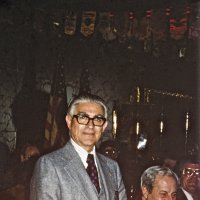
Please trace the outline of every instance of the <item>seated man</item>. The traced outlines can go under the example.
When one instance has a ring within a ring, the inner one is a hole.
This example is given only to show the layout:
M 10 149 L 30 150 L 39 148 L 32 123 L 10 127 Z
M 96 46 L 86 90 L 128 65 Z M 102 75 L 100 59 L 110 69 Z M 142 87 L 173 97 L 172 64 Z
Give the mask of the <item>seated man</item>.
M 180 178 L 181 186 L 178 190 L 177 193 L 177 200 L 199 200 L 200 198 L 200 160 L 197 159 L 199 158 L 192 157 L 188 157 L 181 160 L 178 166 L 179 166 L 178 170 Z
M 173 171 L 166 167 L 155 166 L 151 166 L 153 167 L 150 167 L 144 171 L 141 177 L 141 182 L 142 200 L 153 200 L 170 199 L 175 200 L 176 198 L 176 193 L 178 185 L 178 178 L 176 174 Z

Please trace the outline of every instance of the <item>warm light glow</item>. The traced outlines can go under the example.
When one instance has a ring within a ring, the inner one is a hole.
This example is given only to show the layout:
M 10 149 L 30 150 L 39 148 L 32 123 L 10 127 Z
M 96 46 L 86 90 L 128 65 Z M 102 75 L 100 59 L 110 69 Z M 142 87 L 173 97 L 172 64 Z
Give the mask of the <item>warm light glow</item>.
M 140 125 L 138 121 L 136 124 L 136 133 L 138 136 L 140 129 Z
M 186 121 L 185 128 L 186 126 L 186 131 L 188 131 L 189 125 L 189 113 L 187 111 L 186 116 Z
M 140 101 L 140 88 L 138 87 L 136 88 L 137 92 L 136 102 L 139 103 Z
M 162 120 L 160 123 L 160 133 L 162 133 L 163 132 L 164 124 Z
M 113 138 L 115 139 L 116 138 L 117 124 L 117 115 L 115 110 L 113 110 L 113 116 L 112 114 L 113 122 L 113 132 L 112 130 L 113 134 Z

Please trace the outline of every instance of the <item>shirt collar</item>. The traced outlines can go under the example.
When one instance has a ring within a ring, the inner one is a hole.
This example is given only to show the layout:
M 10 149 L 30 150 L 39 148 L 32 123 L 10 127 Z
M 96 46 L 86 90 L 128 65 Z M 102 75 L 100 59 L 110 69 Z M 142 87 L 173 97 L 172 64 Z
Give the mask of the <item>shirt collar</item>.
M 76 151 L 79 155 L 81 159 L 85 166 L 85 164 L 87 159 L 88 153 L 88 152 L 79 145 L 71 138 L 70 139 L 70 140 Z M 95 145 L 90 153 L 89 151 L 89 153 L 94 155 L 95 160 L 96 162 L 96 150 Z
M 182 190 L 186 196 L 188 200 L 193 200 L 193 198 L 191 194 L 184 189 L 182 187 Z

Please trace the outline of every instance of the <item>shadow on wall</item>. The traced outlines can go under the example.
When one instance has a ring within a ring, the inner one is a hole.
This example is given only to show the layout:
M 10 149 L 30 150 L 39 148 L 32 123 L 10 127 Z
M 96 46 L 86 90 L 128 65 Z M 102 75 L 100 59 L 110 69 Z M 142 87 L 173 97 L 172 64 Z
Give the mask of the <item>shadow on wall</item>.
M 15 98 L 12 105 L 13 118 L 13 122 L 17 130 L 17 143 L 16 150 L 20 152 L 20 150 L 24 144 L 29 143 L 34 144 L 40 147 L 42 146 L 44 138 L 44 134 L 46 118 L 49 101 L 49 95 L 41 91 L 36 90 L 30 91 L 25 91 L 21 90 Z

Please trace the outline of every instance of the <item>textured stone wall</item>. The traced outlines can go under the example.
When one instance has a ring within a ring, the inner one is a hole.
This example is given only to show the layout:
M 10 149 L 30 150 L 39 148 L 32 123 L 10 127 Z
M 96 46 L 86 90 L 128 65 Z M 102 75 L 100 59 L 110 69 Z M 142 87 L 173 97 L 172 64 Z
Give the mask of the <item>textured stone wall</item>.
M 65 12 L 64 8 L 54 9 L 48 6 L 45 10 L 39 9 L 38 5 L 31 6 L 19 1 L 10 8 L 1 8 L 0 33 L 0 129 L 0 139 L 8 144 L 11 151 L 14 149 L 16 141 L 16 132 L 18 131 L 13 122 L 12 104 L 15 99 L 20 93 L 25 79 L 30 79 L 26 72 L 28 71 L 35 75 L 34 89 L 44 94 L 49 95 L 51 88 L 53 73 L 58 61 L 58 55 L 62 53 L 64 56 L 63 64 L 65 68 L 65 83 L 69 102 L 74 94 L 78 93 L 80 86 L 80 80 L 82 69 L 88 69 L 89 73 L 88 80 L 90 84 L 91 92 L 103 97 L 108 105 L 109 109 L 109 120 L 110 124 L 104 136 L 104 139 L 111 137 L 111 113 L 114 99 L 120 104 L 129 103 L 129 97 L 135 86 L 139 85 L 146 88 L 154 88 L 160 90 L 161 94 L 151 94 L 149 103 L 156 104 L 160 113 L 163 107 L 167 109 L 169 113 L 168 119 L 172 116 L 176 116 L 174 107 L 170 107 L 171 103 L 180 105 L 180 116 L 177 116 L 175 120 L 179 121 L 182 116 L 184 119 L 184 112 L 191 109 L 194 104 L 193 101 L 188 101 L 183 98 L 179 98 L 181 94 L 195 96 L 197 89 L 197 63 L 196 56 L 198 51 L 196 51 L 195 41 L 189 41 L 187 58 L 179 59 L 178 52 L 181 46 L 185 45 L 185 41 L 165 41 L 160 44 L 160 52 L 159 56 L 144 52 L 144 45 L 143 41 L 132 41 L 130 49 L 130 43 L 124 42 L 120 40 L 106 41 L 96 32 L 89 38 L 85 38 L 79 33 L 71 37 L 64 35 L 63 28 L 62 16 Z M 164 91 L 173 91 L 178 94 L 170 97 L 164 95 Z M 61 23 L 57 26 L 55 22 Z M 43 99 L 45 101 L 46 95 Z

